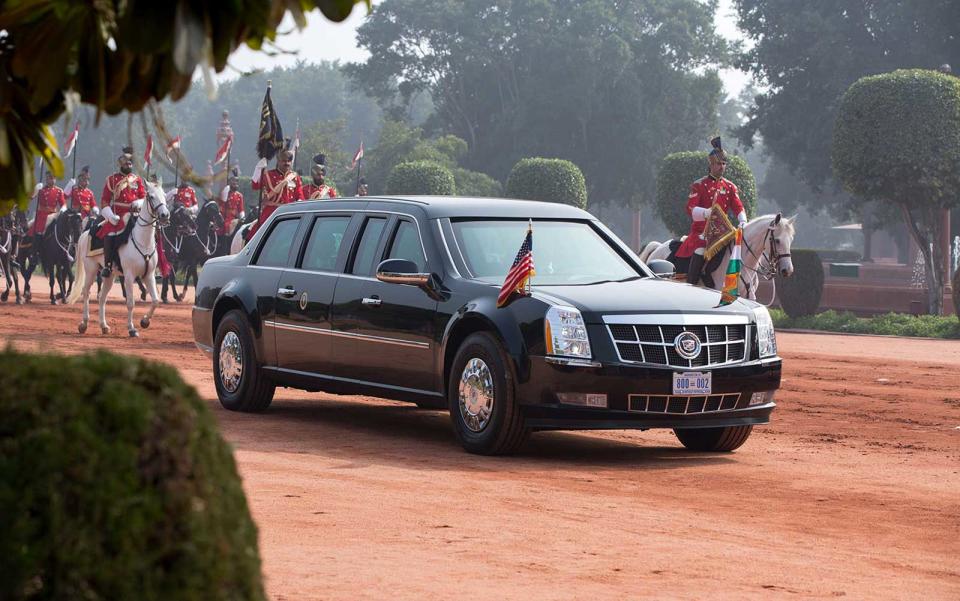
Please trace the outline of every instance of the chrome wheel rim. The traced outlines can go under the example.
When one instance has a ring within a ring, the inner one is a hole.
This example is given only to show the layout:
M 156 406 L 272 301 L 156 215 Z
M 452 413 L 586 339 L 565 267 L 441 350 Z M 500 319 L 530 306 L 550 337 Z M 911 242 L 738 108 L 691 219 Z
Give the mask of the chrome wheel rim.
M 231 331 L 226 334 L 223 339 L 220 346 L 218 358 L 219 362 L 220 380 L 222 385 L 225 390 L 231 393 L 235 392 L 239 386 L 243 371 L 242 346 L 239 338 L 236 333 Z
M 465 366 L 461 375 L 459 386 L 459 404 L 462 421 L 471 432 L 480 432 L 489 424 L 494 405 L 494 386 L 492 373 L 486 363 L 478 358 L 471 358 Z

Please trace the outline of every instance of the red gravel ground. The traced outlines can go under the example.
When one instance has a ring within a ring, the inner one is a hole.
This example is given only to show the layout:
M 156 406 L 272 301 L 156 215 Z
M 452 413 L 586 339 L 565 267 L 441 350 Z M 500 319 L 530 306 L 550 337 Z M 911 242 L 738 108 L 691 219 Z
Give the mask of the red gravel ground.
M 162 306 L 140 340 L 125 337 L 125 308 L 116 301 L 108 307 L 113 333 L 103 337 L 93 322 L 87 336 L 78 335 L 79 306 L 0 305 L 0 334 L 21 349 L 72 353 L 102 348 L 163 361 L 175 365 L 208 401 L 233 445 L 260 534 L 267 588 L 272 599 L 549 599 L 814 597 L 960 599 L 960 342 L 780 333 L 778 337 L 784 364 L 784 380 L 772 424 L 756 428 L 747 444 L 733 454 L 690 454 L 666 431 L 633 432 L 537 433 L 517 457 L 489 458 L 468 455 L 455 442 L 446 414 L 373 398 L 326 395 L 279 389 L 271 410 L 259 416 L 222 411 L 215 397 L 209 362 L 192 344 L 189 304 Z

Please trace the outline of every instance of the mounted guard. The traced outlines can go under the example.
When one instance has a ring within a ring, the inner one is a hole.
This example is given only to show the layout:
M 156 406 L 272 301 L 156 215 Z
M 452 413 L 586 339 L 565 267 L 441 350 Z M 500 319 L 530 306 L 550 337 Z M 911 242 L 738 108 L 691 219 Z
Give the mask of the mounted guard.
M 676 252 L 677 258 L 690 258 L 686 282 L 693 284 L 700 283 L 704 264 L 726 246 L 735 234 L 735 229 L 726 214 L 731 212 L 735 214 L 739 228 L 747 223 L 746 214 L 735 184 L 723 178 L 727 162 L 726 155 L 722 148 L 721 137 L 711 139 L 712 150 L 708 156 L 709 174 L 691 184 L 686 210 L 693 220 L 688 235 Z M 703 275 L 703 282 L 708 287 L 714 287 L 711 277 L 708 273 Z
M 140 177 L 133 173 L 133 148 L 128 146 L 122 149 L 122 153 L 117 159 L 119 171 L 109 176 L 106 180 L 101 197 L 101 215 L 104 219 L 96 236 L 103 241 L 104 264 L 100 276 L 105 279 L 111 277 L 114 264 L 119 264 L 118 247 L 118 237 L 127 225 L 132 206 L 136 201 L 146 198 L 145 184 Z
M 32 237 L 33 249 L 39 249 L 46 228 L 59 211 L 66 207 L 66 198 L 63 190 L 56 185 L 54 174 L 48 171 L 45 175 L 43 187 L 37 193 L 37 207 L 34 221 L 28 233 Z
M 235 167 L 231 172 L 229 179 L 221 194 L 219 203 L 224 222 L 222 228 L 218 233 L 222 236 L 230 236 L 243 221 L 245 217 L 245 211 L 244 198 L 239 186 L 239 172 Z
M 94 193 L 89 189 L 90 175 L 90 169 L 89 165 L 85 165 L 81 169 L 79 174 L 75 180 L 71 179 L 64 191 L 65 195 L 69 199 L 68 208 L 79 212 L 84 221 L 83 226 L 86 227 L 89 218 L 96 207 L 96 199 Z

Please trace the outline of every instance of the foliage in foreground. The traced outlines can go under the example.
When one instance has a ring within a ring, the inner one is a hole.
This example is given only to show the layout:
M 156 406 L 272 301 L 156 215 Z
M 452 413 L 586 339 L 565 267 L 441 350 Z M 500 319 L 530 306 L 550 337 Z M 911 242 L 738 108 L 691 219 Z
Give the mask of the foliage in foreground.
M 941 316 L 929 315 L 915 316 L 906 314 L 892 313 L 867 318 L 859 317 L 849 312 L 838 312 L 830 310 L 814 315 L 795 318 L 788 317 L 783 310 L 774 308 L 770 312 L 776 328 L 817 330 L 844 333 L 849 333 L 954 339 L 960 339 L 960 320 L 953 316 Z
M 0 353 L 0 514 L 2 518 L 0 590 L 1 599 L 132 599 L 151 600 L 264 599 L 256 528 L 251 518 L 230 448 L 219 435 L 212 415 L 192 387 L 183 382 L 174 369 L 156 363 L 104 353 L 71 357 L 21 354 L 10 350 Z

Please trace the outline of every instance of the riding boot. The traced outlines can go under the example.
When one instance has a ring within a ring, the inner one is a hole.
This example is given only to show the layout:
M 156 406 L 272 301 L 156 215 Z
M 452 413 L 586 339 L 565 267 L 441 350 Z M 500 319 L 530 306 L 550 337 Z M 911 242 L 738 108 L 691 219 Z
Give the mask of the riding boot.
M 691 255 L 687 274 L 687 283 L 695 285 L 699 283 L 704 260 L 704 255 L 696 253 Z
M 114 251 L 115 236 L 108 235 L 103 237 L 103 250 L 104 266 L 100 273 L 101 278 L 109 278 L 112 274 L 112 270 Z

